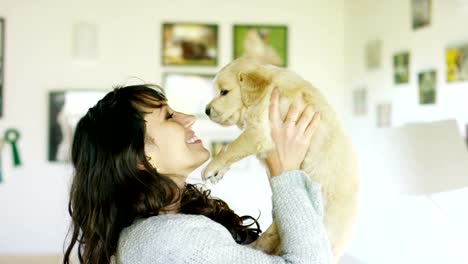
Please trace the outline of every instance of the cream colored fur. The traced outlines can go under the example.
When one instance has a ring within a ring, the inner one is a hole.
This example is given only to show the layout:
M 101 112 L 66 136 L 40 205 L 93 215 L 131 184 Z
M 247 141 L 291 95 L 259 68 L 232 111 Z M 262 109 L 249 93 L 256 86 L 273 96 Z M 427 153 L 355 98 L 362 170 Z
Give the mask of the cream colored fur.
M 240 58 L 227 65 L 217 75 L 215 79 L 215 86 L 219 94 L 221 90 L 228 90 L 227 94 L 223 96 L 219 95 L 210 102 L 208 106 L 211 111 L 210 118 L 214 121 L 223 125 L 236 125 L 243 129 L 241 135 L 222 150 L 207 166 L 202 174 L 203 178 L 216 182 L 222 178 L 224 172 L 229 165 L 251 154 L 256 154 L 260 159 L 264 158 L 266 152 L 273 147 L 268 114 L 271 93 L 274 87 L 278 87 L 281 93 L 280 110 L 284 119 L 292 99 L 297 95 L 301 95 L 303 108 L 307 104 L 311 104 L 317 112 L 321 113 L 321 121 L 312 139 L 311 145 L 301 167 L 314 180 L 321 184 L 325 207 L 324 223 L 326 227 L 330 241 L 335 263 L 339 260 L 349 239 L 356 216 L 359 179 L 358 175 L 357 160 L 351 143 L 341 127 L 333 110 L 319 91 L 309 83 L 291 71 L 270 65 L 261 65 L 244 58 Z M 279 237 L 274 224 L 256 241 L 254 246 L 270 253 L 278 253 L 279 245 Z

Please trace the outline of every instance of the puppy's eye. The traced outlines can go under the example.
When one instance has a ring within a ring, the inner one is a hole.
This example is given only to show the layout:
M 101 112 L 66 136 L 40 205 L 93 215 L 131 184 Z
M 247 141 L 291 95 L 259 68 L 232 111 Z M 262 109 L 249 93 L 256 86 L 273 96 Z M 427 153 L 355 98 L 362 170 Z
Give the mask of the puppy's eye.
M 220 92 L 220 95 L 223 96 L 227 95 L 229 92 L 230 91 L 222 89 Z

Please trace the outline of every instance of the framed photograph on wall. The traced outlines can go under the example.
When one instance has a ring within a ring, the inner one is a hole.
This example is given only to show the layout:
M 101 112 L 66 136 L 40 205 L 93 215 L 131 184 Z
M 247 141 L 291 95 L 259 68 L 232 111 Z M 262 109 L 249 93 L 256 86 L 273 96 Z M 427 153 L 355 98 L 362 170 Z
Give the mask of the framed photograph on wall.
M 98 40 L 98 28 L 97 24 L 93 23 L 85 22 L 77 22 L 73 28 L 73 44 L 72 48 L 73 52 L 73 58 L 79 60 L 96 60 L 98 57 L 98 49 L 99 45 Z
M 412 26 L 414 30 L 422 28 L 430 25 L 431 23 L 432 4 L 432 0 L 411 0 L 412 20 Z
M 3 101 L 3 97 L 4 77 L 4 69 L 5 65 L 4 61 L 5 55 L 5 20 L 2 18 L 0 18 L 0 117 L 4 116 L 3 115 L 3 107 L 4 109 Z
M 447 76 L 447 82 L 451 82 L 468 81 L 468 43 L 455 47 L 451 47 L 446 50 Z
M 390 127 L 391 126 L 392 112 L 392 107 L 391 103 L 382 103 L 377 105 L 377 127 L 380 128 Z
M 364 86 L 363 88 L 359 88 L 354 90 L 353 93 L 353 111 L 355 116 L 363 116 L 367 114 L 367 90 Z
M 419 103 L 422 104 L 435 104 L 436 100 L 436 85 L 437 81 L 436 76 L 436 71 L 434 70 L 429 70 L 431 71 L 426 71 L 419 73 L 418 77 L 419 89 Z
M 394 76 L 394 80 L 395 84 L 405 84 L 409 82 L 409 78 L 410 74 L 409 67 L 410 57 L 409 52 L 402 52 L 394 55 L 393 58 Z
M 243 56 L 253 59 L 261 63 L 274 65 L 284 67 L 288 65 L 288 30 L 287 26 L 281 25 L 234 25 L 233 30 L 233 59 Z
M 381 67 L 382 55 L 382 41 L 380 40 L 374 40 L 369 42 L 368 42 L 365 48 L 366 64 L 368 70 L 375 70 L 380 68 Z
M 213 66 L 217 66 L 218 62 L 218 26 L 213 24 L 178 23 L 164 23 L 162 26 L 162 65 L 168 66 L 175 65 Z
M 213 81 L 214 75 L 207 74 L 185 73 L 165 73 L 163 76 L 163 87 L 171 107 L 177 111 L 195 115 L 198 119 L 207 119 L 205 112 L 206 105 L 215 97 L 215 90 L 213 86 Z
M 74 132 L 79 119 L 87 113 L 88 109 L 96 104 L 108 92 L 93 90 L 68 90 L 64 91 L 55 91 L 49 93 L 49 136 L 48 159 L 50 161 L 59 161 L 66 162 L 70 161 L 71 155 L 71 148 Z
M 465 139 L 467 147 L 468 147 L 468 124 L 466 124 L 465 127 Z

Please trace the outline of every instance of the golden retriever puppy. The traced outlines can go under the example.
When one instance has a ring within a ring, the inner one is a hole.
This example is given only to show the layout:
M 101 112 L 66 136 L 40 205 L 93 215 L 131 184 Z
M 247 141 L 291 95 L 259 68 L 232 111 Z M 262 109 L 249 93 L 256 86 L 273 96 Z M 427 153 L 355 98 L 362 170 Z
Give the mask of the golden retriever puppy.
M 312 105 L 316 111 L 321 113 L 321 121 L 314 135 L 309 149 L 301 167 L 313 180 L 321 184 L 324 201 L 324 221 L 331 244 L 334 261 L 338 262 L 350 237 L 357 211 L 357 198 L 359 182 L 357 160 L 351 143 L 341 127 L 333 110 L 318 90 L 309 83 L 293 72 L 271 65 L 262 65 L 245 58 L 239 58 L 226 66 L 216 75 L 215 84 L 218 94 L 207 106 L 206 111 L 211 120 L 225 126 L 236 125 L 244 130 L 239 137 L 222 149 L 210 162 L 202 173 L 203 179 L 215 182 L 221 179 L 226 169 L 233 163 L 254 153 L 262 160 L 265 156 L 266 152 L 274 146 L 271 136 L 269 116 L 269 107 L 271 92 L 275 87 L 279 88 L 281 94 L 280 105 L 281 114 L 284 119 L 293 98 L 299 95 L 302 102 L 302 109 L 308 104 Z M 274 224 L 255 242 L 253 246 L 273 254 L 279 253 L 280 240 Z

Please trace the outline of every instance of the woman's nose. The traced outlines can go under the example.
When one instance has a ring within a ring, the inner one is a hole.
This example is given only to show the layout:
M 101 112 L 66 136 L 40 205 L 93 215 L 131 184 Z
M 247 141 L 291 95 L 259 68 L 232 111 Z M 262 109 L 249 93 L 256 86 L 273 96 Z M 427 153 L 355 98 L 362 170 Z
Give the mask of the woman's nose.
M 178 120 L 185 128 L 189 128 L 195 123 L 195 119 L 196 120 L 194 115 L 192 115 L 181 113 L 177 113 L 179 114 L 175 115 L 179 117 Z

